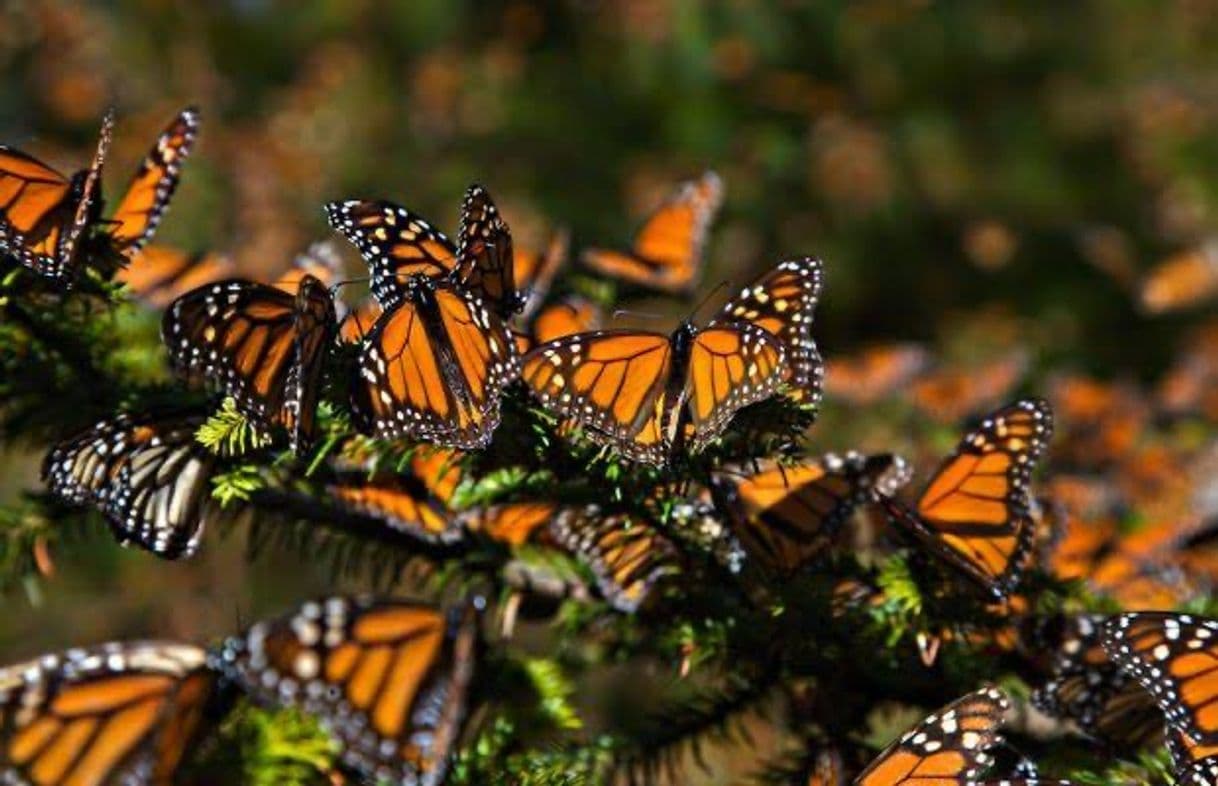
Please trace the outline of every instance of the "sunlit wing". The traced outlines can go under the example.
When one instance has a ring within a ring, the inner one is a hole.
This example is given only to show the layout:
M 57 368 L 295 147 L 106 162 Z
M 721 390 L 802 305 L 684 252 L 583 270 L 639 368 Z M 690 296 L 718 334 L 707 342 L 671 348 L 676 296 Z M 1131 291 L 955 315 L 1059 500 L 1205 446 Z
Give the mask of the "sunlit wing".
M 627 252 L 599 249 L 585 250 L 581 258 L 583 263 L 598 273 L 618 279 L 626 283 L 669 292 L 687 292 L 696 287 L 701 274 L 706 237 L 712 220 L 722 201 L 722 181 L 712 172 L 707 172 L 698 179 L 684 183 L 657 209 L 649 216 L 636 235 L 631 250 Z
M 184 110 L 166 127 L 138 169 L 110 219 L 110 237 L 115 247 L 125 255 L 132 256 L 141 249 L 154 233 L 166 210 L 179 181 L 181 164 L 190 153 L 199 129 L 198 109 L 192 107 Z
M 662 334 L 627 330 L 611 330 L 569 336 L 535 348 L 523 358 L 521 378 L 546 407 L 563 417 L 575 419 L 593 441 L 613 446 L 628 456 L 660 464 L 668 459 L 657 423 L 663 417 L 665 388 L 668 381 L 672 354 L 669 337 Z
M 406 436 L 458 448 L 484 448 L 498 424 L 502 391 L 515 377 L 519 367 L 511 337 L 501 321 L 472 294 L 445 284 L 433 284 L 380 318 L 362 346 L 359 379 L 356 384 L 354 404 L 361 423 L 379 437 Z
M 996 688 L 987 687 L 962 697 L 936 712 L 905 733 L 877 757 L 853 782 L 858 786 L 955 786 L 976 777 L 990 765 L 993 757 L 988 751 L 1001 741 L 1000 725 L 1010 705 L 1007 697 Z
M 732 322 L 749 324 L 763 329 L 779 340 L 785 350 L 787 368 L 784 372 L 784 379 L 790 385 L 792 398 L 814 404 L 819 402 L 824 371 L 822 359 L 812 336 L 813 321 L 823 282 L 823 267 L 820 260 L 810 257 L 785 260 L 763 275 L 726 304 L 712 324 Z
M 698 452 L 719 435 L 739 409 L 767 398 L 774 394 L 788 368 L 786 351 L 777 338 L 764 329 L 739 323 L 730 325 L 714 324 L 697 333 L 690 352 L 688 375 L 688 403 L 693 434 L 690 444 L 690 452 Z
M 0 146 L 0 254 L 10 257 L 39 274 L 69 284 L 76 271 L 76 251 L 81 235 L 96 215 L 99 206 L 100 177 L 112 135 L 113 116 L 108 113 L 103 122 L 96 151 L 90 167 L 69 179 L 31 156 L 5 146 Z
M 915 535 L 930 551 L 963 571 L 995 596 L 1005 595 L 1019 578 L 1034 533 L 1031 527 L 1029 485 L 1031 473 L 1052 432 L 1052 416 L 1047 404 L 1037 399 L 1024 399 L 993 412 L 961 440 L 956 450 L 933 475 L 913 512 L 890 498 L 882 498 L 894 522 Z

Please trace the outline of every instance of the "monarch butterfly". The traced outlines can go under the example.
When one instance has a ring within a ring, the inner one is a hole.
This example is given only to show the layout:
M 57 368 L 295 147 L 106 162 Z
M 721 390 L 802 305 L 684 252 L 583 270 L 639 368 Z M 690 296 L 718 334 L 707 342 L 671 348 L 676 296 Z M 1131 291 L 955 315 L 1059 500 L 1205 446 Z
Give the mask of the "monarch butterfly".
M 1048 405 L 1039 399 L 1023 399 L 989 414 L 975 430 L 968 432 L 930 480 L 913 510 L 892 497 L 879 497 L 895 524 L 912 534 L 940 558 L 952 564 L 997 598 L 1005 596 L 1018 580 L 1024 558 L 1032 544 L 1033 533 L 1028 489 L 1030 474 L 1052 432 L 1052 416 Z
M 536 252 L 517 247 L 514 251 L 514 272 L 516 286 L 524 296 L 524 303 L 519 315 L 520 319 L 527 320 L 538 312 L 558 272 L 566 262 L 569 252 L 570 234 L 564 230 L 552 234 L 544 252 Z
M 70 283 L 76 272 L 82 243 L 91 228 L 99 223 L 101 204 L 101 173 L 112 136 L 113 116 L 108 114 L 103 122 L 97 149 L 90 167 L 69 178 L 30 156 L 7 146 L 0 146 L 0 254 L 9 256 L 43 276 Z M 111 219 L 104 222 L 104 243 L 113 251 L 127 257 L 135 255 L 156 230 L 179 180 L 181 161 L 189 154 L 198 130 L 197 109 L 186 108 L 164 130 L 134 176 Z
M 723 188 L 720 178 L 714 173 L 707 171 L 699 178 L 681 184 L 671 196 L 648 217 L 635 236 L 630 251 L 624 252 L 602 249 L 587 249 L 581 256 L 581 262 L 595 271 L 630 284 L 672 293 L 687 293 L 696 287 L 701 274 L 705 241 L 710 225 L 722 202 Z
M 1182 614 L 1155 612 L 1120 614 L 1107 622 L 1103 631 L 1103 646 L 1111 659 L 1122 669 L 1134 677 L 1155 698 L 1170 724 L 1188 735 L 1193 741 L 1205 745 L 1218 745 L 1218 621 Z
M 819 382 L 818 367 L 810 363 L 816 349 L 804 331 L 810 318 L 806 296 L 777 296 L 775 292 L 801 291 L 806 295 L 819 289 L 819 261 L 807 258 L 784 262 L 727 304 L 708 326 L 701 330 L 686 321 L 670 335 L 634 330 L 610 330 L 576 334 L 541 345 L 524 356 L 522 378 L 543 405 L 581 425 L 591 440 L 614 447 L 629 459 L 663 466 L 684 450 L 696 454 L 721 433 L 737 410 L 775 394 L 783 378 L 805 375 L 814 394 Z M 787 317 L 779 324 L 773 314 Z M 793 336 L 784 325 L 794 326 Z
M 977 368 L 957 367 L 940 368 L 923 375 L 910 385 L 910 398 L 916 409 L 941 423 L 954 423 L 996 404 L 1016 386 L 1027 369 L 1027 358 L 1023 353 L 1014 352 Z
M 615 609 L 624 613 L 638 611 L 657 585 L 680 573 L 679 554 L 674 545 L 652 526 L 624 515 L 604 515 L 596 506 L 562 509 L 552 518 L 551 531 L 558 545 L 587 563 L 595 576 L 601 593 Z
M 711 474 L 710 487 L 718 508 L 726 514 L 732 530 L 749 553 L 769 568 L 785 573 L 793 572 L 823 552 L 833 541 L 841 527 L 859 504 L 868 501 L 876 488 L 883 494 L 892 494 L 909 479 L 909 469 L 902 458 L 888 454 L 865 456 L 852 452 L 842 456 L 830 454 L 784 466 L 773 460 L 760 461 L 752 468 L 726 467 Z
M 1211 240 L 1203 245 L 1174 254 L 1161 261 L 1150 270 L 1139 285 L 1138 298 L 1141 309 L 1148 314 L 1155 315 L 1182 310 L 1200 305 L 1218 295 L 1218 244 Z
M 997 688 L 987 686 L 954 701 L 928 717 L 909 730 L 882 752 L 854 781 L 855 786 L 900 786 L 904 784 L 958 784 L 974 778 L 993 761 L 987 750 L 1001 742 L 1000 725 L 1010 705 L 1008 698 Z
M 82 433 L 53 447 L 43 463 L 42 474 L 53 492 L 72 504 L 94 506 L 103 514 L 120 544 L 134 543 L 158 555 L 171 559 L 189 556 L 196 550 L 210 511 L 210 479 L 214 463 L 212 456 L 194 438 L 204 418 L 189 414 L 163 413 L 150 415 L 122 415 L 102 421 Z
M 1124 673 L 1110 660 L 1101 643 L 1101 634 L 1106 617 L 1101 615 L 1079 614 L 1053 619 L 1047 627 L 1052 629 L 1050 645 L 1053 649 L 1052 678 L 1033 693 L 1032 702 L 1048 715 L 1073 721 L 1083 733 L 1106 743 L 1115 749 L 1130 750 L 1158 746 L 1163 740 L 1162 717 L 1153 699 L 1135 680 Z
M 380 438 L 408 437 L 463 449 L 485 448 L 499 422 L 501 392 L 519 374 L 519 362 L 509 330 L 478 296 L 448 282 L 417 275 L 410 280 L 403 303 L 381 315 L 360 348 L 359 373 L 353 392 L 353 407 L 360 426 Z
M 491 539 L 512 547 L 520 546 L 534 539 L 542 533 L 548 533 L 548 527 L 559 507 L 553 502 L 514 502 L 473 509 L 462 513 L 460 519 L 465 530 L 482 534 Z
M 871 404 L 900 390 L 926 368 L 930 359 L 929 353 L 922 347 L 915 344 L 885 344 L 868 348 L 854 355 L 833 357 L 826 361 L 825 389 L 828 394 L 858 406 Z
M 1172 757 L 1175 770 L 1174 781 L 1179 786 L 1211 786 L 1218 781 L 1218 745 L 1199 745 L 1178 729 L 1168 729 L 1167 745 Z
M 157 784 L 175 782 L 174 774 L 216 705 L 216 676 L 206 668 L 206 651 L 190 645 L 157 641 L 138 641 L 75 649 L 0 669 L 0 781 L 14 783 L 65 786 L 72 784 Z
M 189 253 L 176 248 L 160 245 L 149 245 L 136 255 L 131 264 L 119 270 L 115 277 L 116 281 L 125 284 L 134 297 L 148 306 L 157 309 L 163 309 L 171 302 L 185 293 L 204 285 L 231 276 L 235 270 L 235 263 L 226 255 L 213 252 Z
M 522 304 L 515 282 L 510 232 L 484 188 L 475 184 L 468 189 L 463 202 L 458 246 L 420 217 L 390 202 L 351 200 L 329 203 L 325 206 L 328 222 L 356 246 L 371 266 L 373 295 L 383 309 L 389 311 L 409 299 L 411 281 L 421 276 L 437 279 L 450 279 L 480 295 L 503 318 L 518 310 Z
M 281 425 L 288 429 L 292 451 L 303 450 L 313 438 L 323 362 L 336 326 L 335 307 L 330 293 L 321 282 L 306 273 L 294 295 L 271 286 L 240 279 L 225 280 L 192 290 L 173 302 L 162 320 L 162 335 L 175 370 L 190 380 L 213 382 L 235 399 L 238 409 L 264 426 Z
M 463 530 L 448 505 L 462 477 L 461 469 L 453 463 L 460 456 L 454 451 L 420 449 L 411 459 L 409 472 L 370 480 L 363 473 L 342 473 L 327 489 L 330 495 L 346 507 L 383 521 L 391 528 L 431 542 L 453 542 L 461 537 Z
M 450 754 L 460 734 L 465 713 L 467 689 L 473 677 L 479 624 L 472 604 L 445 611 L 424 604 L 388 599 L 332 597 L 305 603 L 291 615 L 255 624 L 243 635 L 226 641 L 218 661 L 230 679 L 257 701 L 273 705 L 294 705 L 317 717 L 341 745 L 340 761 L 370 779 L 435 786 L 444 780 Z

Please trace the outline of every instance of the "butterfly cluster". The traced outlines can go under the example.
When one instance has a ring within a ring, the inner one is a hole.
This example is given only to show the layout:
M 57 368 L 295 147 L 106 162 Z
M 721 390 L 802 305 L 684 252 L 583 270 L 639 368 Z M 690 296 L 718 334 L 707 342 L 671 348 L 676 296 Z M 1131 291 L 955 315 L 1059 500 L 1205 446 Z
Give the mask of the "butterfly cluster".
M 452 238 L 412 211 L 386 200 L 347 199 L 325 205 L 326 220 L 363 260 L 353 277 L 337 243 L 318 243 L 270 278 L 243 278 L 228 257 L 147 244 L 167 206 L 197 131 L 197 113 L 187 109 L 163 132 L 111 219 L 101 219 L 101 173 L 112 125 L 108 118 L 93 166 L 68 179 L 19 152 L 0 147 L 0 256 L 60 296 L 79 281 L 117 282 L 120 298 L 155 314 L 181 406 L 117 411 L 51 447 L 42 469 L 50 493 L 64 504 L 97 510 L 118 540 L 172 560 L 195 554 L 210 522 L 231 514 L 219 489 L 233 471 L 257 474 L 237 503 L 268 515 L 304 510 L 312 520 L 439 560 L 463 561 L 506 593 L 500 634 L 509 639 L 521 593 L 600 600 L 620 618 L 659 620 L 673 615 L 691 630 L 723 609 L 771 628 L 747 654 L 782 676 L 806 678 L 829 657 L 848 673 L 842 642 L 866 640 L 879 620 L 900 622 L 885 644 L 900 668 L 911 643 L 924 670 L 941 669 L 944 650 L 997 652 L 1033 690 L 1025 703 L 988 684 L 934 712 L 876 755 L 790 694 L 790 716 L 808 728 L 802 782 L 822 784 L 1041 783 L 1029 758 L 1006 762 L 1003 731 L 1021 710 L 1039 712 L 1090 743 L 1120 751 L 1169 748 L 1181 783 L 1214 783 L 1218 757 L 1218 650 L 1211 654 L 1218 621 L 1168 612 L 1218 581 L 1202 516 L 1161 508 L 1163 524 L 1131 536 L 1117 512 L 1181 496 L 1179 463 L 1136 450 L 1151 416 L 1141 396 L 1075 376 L 1050 380 L 1048 399 L 1015 395 L 1030 366 L 1023 352 L 1001 353 L 980 367 L 951 367 L 915 344 L 888 345 L 824 361 L 812 333 L 827 273 L 819 258 L 798 255 L 778 262 L 701 320 L 692 315 L 668 332 L 608 326 L 609 291 L 690 295 L 700 284 L 706 241 L 725 189 L 713 172 L 682 184 L 647 217 L 627 250 L 585 249 L 569 269 L 571 237 L 559 230 L 536 252 L 519 245 L 485 186 L 467 188 Z M 331 731 L 343 768 L 372 780 L 439 785 L 462 736 L 483 635 L 478 614 L 464 602 L 447 610 L 400 600 L 335 598 L 310 603 L 211 649 L 171 642 L 133 642 L 71 651 L 0 671 L 0 773 L 15 783 L 169 783 L 198 735 L 215 727 L 236 694 L 265 705 L 299 707 Z M 885 451 L 811 451 L 801 434 L 821 412 L 822 394 L 852 407 L 903 397 L 924 418 L 944 424 L 974 419 L 954 440 L 908 457 Z M 234 418 L 259 438 L 234 448 L 206 436 Z M 1036 479 L 1057 422 L 1067 435 L 1052 474 Z M 954 694 L 913 685 L 914 704 L 931 707 Z M 1092 595 L 1138 613 L 1109 616 L 1078 600 Z M 802 617 L 828 624 L 836 641 L 805 636 Z M 576 568 L 534 571 L 534 551 Z M 366 272 L 368 295 L 351 301 L 347 285 Z M 913 496 L 904 490 L 923 467 L 933 467 Z M 682 654 L 682 673 L 698 655 L 692 644 Z M 1119 483 L 1090 482 L 1111 471 Z

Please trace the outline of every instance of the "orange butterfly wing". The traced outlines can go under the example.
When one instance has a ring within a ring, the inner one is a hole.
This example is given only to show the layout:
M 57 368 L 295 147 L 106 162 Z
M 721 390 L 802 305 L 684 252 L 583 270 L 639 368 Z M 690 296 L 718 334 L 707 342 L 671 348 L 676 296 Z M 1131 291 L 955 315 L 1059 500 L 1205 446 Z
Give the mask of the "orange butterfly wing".
M 115 247 L 128 257 L 138 252 L 154 233 L 166 210 L 179 181 L 182 161 L 189 155 L 198 132 L 199 120 L 197 108 L 190 107 L 182 111 L 163 131 L 137 171 L 112 216 L 110 234 Z
M 826 363 L 825 392 L 831 395 L 858 406 L 871 404 L 898 391 L 925 369 L 930 357 L 925 349 L 915 344 L 887 344 L 868 348 L 854 355 L 831 357 Z
M 306 276 L 296 296 L 268 286 L 235 278 L 198 288 L 177 299 L 165 313 L 161 331 L 175 369 L 189 380 L 217 385 L 234 399 L 241 410 L 264 425 L 280 424 L 290 431 L 294 451 L 312 439 L 322 363 L 336 324 L 333 301 L 327 289 L 315 279 Z
M 1105 619 L 1102 615 L 1080 614 L 1052 620 L 1048 629 L 1056 631 L 1049 642 L 1053 649 L 1052 678 L 1032 694 L 1032 702 L 1050 716 L 1071 720 L 1084 733 L 1118 749 L 1138 749 L 1160 746 L 1164 740 L 1162 716 L 1150 695 L 1131 677 L 1123 672 L 1110 660 L 1101 643 L 1101 634 Z
M 823 267 L 819 259 L 804 257 L 784 261 L 763 275 L 726 304 L 712 324 L 731 323 L 744 323 L 761 328 L 779 340 L 785 350 L 786 366 L 784 377 L 792 389 L 790 395 L 795 400 L 815 404 L 819 402 L 824 371 L 822 360 L 811 333 L 815 310 L 823 284 Z
M 696 334 L 690 354 L 688 375 L 689 407 L 692 432 L 689 451 L 697 453 L 721 433 L 737 410 L 767 398 L 775 392 L 788 369 L 785 349 L 771 333 L 755 326 L 738 324 L 728 325 L 713 324 Z
M 1002 741 L 998 730 L 1009 705 L 1007 697 L 996 688 L 988 687 L 967 695 L 944 707 L 905 733 L 869 765 L 854 781 L 855 786 L 896 786 L 920 784 L 927 786 L 955 786 L 974 778 L 992 762 L 987 750 Z
M 486 445 L 498 423 L 502 390 L 518 373 L 518 362 L 510 334 L 497 317 L 486 309 L 479 298 L 445 284 L 424 284 L 402 305 L 382 316 L 363 344 L 360 361 L 361 375 L 355 391 L 354 407 L 364 426 L 383 438 L 406 436 L 460 448 L 480 448 Z
M 42 657 L 37 660 L 0 669 L 0 773 L 17 781 L 53 786 L 108 783 L 169 783 L 195 738 L 215 687 L 215 676 L 205 667 L 206 652 L 190 645 L 149 641 L 111 644 Z
M 228 256 L 216 253 L 188 253 L 175 248 L 158 245 L 149 245 L 137 254 L 129 265 L 120 269 L 114 279 L 125 285 L 136 299 L 154 309 L 164 309 L 169 303 L 187 292 L 209 283 L 231 276 L 236 267 Z
M 391 309 L 405 300 L 409 278 L 418 275 L 439 279 L 446 277 L 457 268 L 457 249 L 447 237 L 422 218 L 399 206 L 386 201 L 348 200 L 328 203 L 325 210 L 329 224 L 354 244 L 371 266 L 373 296 L 384 309 Z
M 656 424 L 662 416 L 672 354 L 669 337 L 661 334 L 626 330 L 615 330 L 579 334 L 563 338 L 535 348 L 523 358 L 521 378 L 543 404 L 563 417 L 577 420 L 592 441 L 615 446 L 628 456 L 661 464 L 667 459 Z
M 713 172 L 707 172 L 700 179 L 683 183 L 669 199 L 650 215 L 635 237 L 631 251 L 626 253 L 603 249 L 586 249 L 581 258 L 583 263 L 595 271 L 632 284 L 674 293 L 687 292 L 696 286 L 703 263 L 703 249 L 710 224 L 722 201 L 722 182 Z
M 1205 745 L 1218 745 L 1218 621 L 1192 615 L 1157 612 L 1122 614 L 1109 620 L 1103 632 L 1103 646 L 1113 661 L 1139 681 L 1155 698 L 1170 724 L 1190 736 L 1194 742 Z
M 532 329 L 532 337 L 538 344 L 547 343 L 563 337 L 596 330 L 601 327 L 603 320 L 602 311 L 597 305 L 588 299 L 572 295 L 542 309 L 533 320 Z
M 930 480 L 913 513 L 892 499 L 882 498 L 894 521 L 922 541 L 934 553 L 954 565 L 996 596 L 1004 596 L 1018 579 L 1022 561 L 1030 547 L 1033 534 L 1030 518 L 1029 475 L 1052 433 L 1052 416 L 1047 404 L 1037 399 L 1025 399 L 997 410 L 963 438 L 957 448 Z
M 342 762 L 372 780 L 412 783 L 441 783 L 464 719 L 467 688 L 473 675 L 478 626 L 471 606 L 446 613 L 430 606 L 403 601 L 334 597 L 303 604 L 295 614 L 254 625 L 245 636 L 228 640 L 222 656 L 232 678 L 254 698 L 277 705 L 292 704 L 317 717 L 339 743 Z M 299 689 L 280 690 L 289 683 Z
M 680 572 L 679 554 L 670 541 L 651 525 L 623 515 L 606 516 L 593 506 L 585 509 L 565 509 L 553 518 L 551 531 L 560 546 L 588 564 L 596 578 L 600 591 L 616 610 L 633 614 L 647 599 L 657 585 Z
M 888 454 L 867 457 L 851 452 L 843 457 L 831 454 L 785 466 L 773 460 L 764 460 L 747 467 L 729 467 L 712 473 L 710 487 L 718 508 L 727 514 L 732 531 L 750 554 L 771 569 L 787 572 L 796 570 L 820 554 L 829 546 L 853 511 L 877 490 L 885 494 L 892 494 L 909 480 L 909 468 L 901 458 Z
M 0 146 L 0 253 L 10 256 L 41 275 L 57 280 L 70 280 L 74 274 L 77 243 L 88 224 L 95 218 L 99 206 L 100 176 L 112 136 L 113 116 L 108 113 L 103 122 L 96 152 L 89 168 L 69 179 L 32 157 L 11 148 Z
M 483 297 L 501 317 L 507 318 L 521 310 L 524 304 L 523 297 L 518 293 L 514 269 L 514 257 L 510 232 L 485 188 L 475 184 L 467 190 L 463 201 L 458 239 L 457 267 L 454 274 L 457 280 Z
M 532 540 L 535 535 L 550 523 L 557 508 L 556 504 L 548 502 L 518 502 L 509 503 L 471 510 L 462 515 L 462 523 L 468 531 L 482 533 L 489 538 L 511 547 L 518 547 Z

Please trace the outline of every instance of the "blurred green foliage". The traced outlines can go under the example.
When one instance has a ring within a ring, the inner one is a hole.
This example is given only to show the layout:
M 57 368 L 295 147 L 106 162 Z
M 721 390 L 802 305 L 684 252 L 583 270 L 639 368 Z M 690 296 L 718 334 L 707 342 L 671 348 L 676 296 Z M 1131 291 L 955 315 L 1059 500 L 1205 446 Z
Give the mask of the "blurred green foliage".
M 993 304 L 1030 320 L 1032 346 L 1081 366 L 1143 377 L 1157 370 L 1182 318 L 1147 320 L 1136 311 L 1127 280 L 1170 252 L 1199 243 L 1212 232 L 1216 212 L 1215 51 L 1218 4 L 1204 0 L 1166 2 L 990 3 L 871 0 L 806 4 L 745 2 L 392 3 L 239 1 L 198 4 L 132 0 L 100 4 L 15 1 L 0 10 L 0 139 L 32 148 L 69 140 L 82 156 L 106 104 L 117 104 L 120 115 L 116 176 L 178 105 L 195 102 L 204 109 L 204 140 L 162 236 L 186 245 L 228 248 L 252 269 L 268 270 L 324 230 L 318 205 L 327 198 L 386 195 L 451 227 L 462 188 L 474 179 L 489 185 L 526 241 L 539 242 L 551 224 L 569 225 L 578 245 L 625 242 L 632 220 L 678 178 L 708 166 L 721 170 L 728 185 L 728 205 L 713 239 L 708 284 L 740 280 L 783 255 L 815 253 L 828 260 L 829 286 L 819 332 L 824 345 L 838 351 L 880 336 L 930 340 L 955 329 L 952 314 Z

